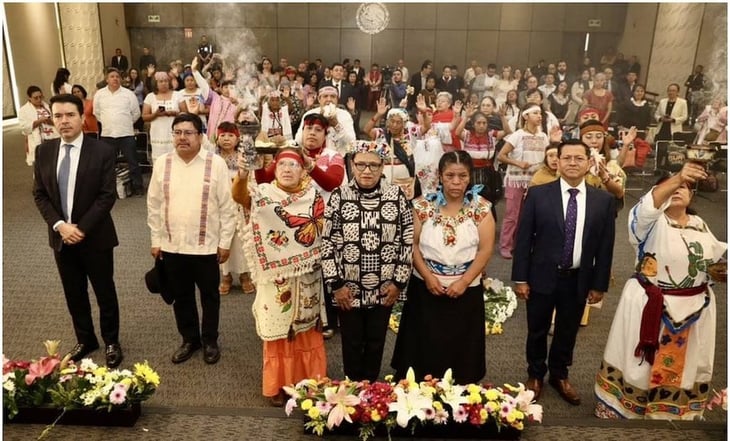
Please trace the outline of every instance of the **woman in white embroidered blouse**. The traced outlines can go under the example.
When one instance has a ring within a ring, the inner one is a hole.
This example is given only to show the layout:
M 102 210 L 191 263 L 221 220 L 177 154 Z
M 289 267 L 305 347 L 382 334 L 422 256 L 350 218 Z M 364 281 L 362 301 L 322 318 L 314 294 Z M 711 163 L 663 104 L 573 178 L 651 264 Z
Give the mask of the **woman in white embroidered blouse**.
M 493 251 L 496 224 L 491 214 L 491 204 L 479 195 L 480 186 L 471 186 L 470 179 L 472 160 L 467 152 L 456 151 L 444 154 L 439 162 L 440 187 L 436 193 L 413 201 L 414 209 L 413 260 L 415 270 L 411 278 L 391 365 L 396 369 L 396 377 L 403 379 L 409 367 L 413 367 L 417 378 L 427 375 L 442 376 L 446 369 L 451 368 L 456 382 L 462 384 L 479 382 L 485 374 L 486 364 L 483 295 L 480 278 L 488 263 Z
M 164 154 L 173 151 L 173 141 L 171 131 L 171 125 L 174 118 L 180 112 L 179 105 L 179 94 L 171 88 L 170 78 L 166 72 L 156 72 L 154 76 L 154 92 L 149 93 L 145 99 L 142 112 L 142 117 L 145 122 L 150 122 L 150 133 L 151 155 L 153 161 Z

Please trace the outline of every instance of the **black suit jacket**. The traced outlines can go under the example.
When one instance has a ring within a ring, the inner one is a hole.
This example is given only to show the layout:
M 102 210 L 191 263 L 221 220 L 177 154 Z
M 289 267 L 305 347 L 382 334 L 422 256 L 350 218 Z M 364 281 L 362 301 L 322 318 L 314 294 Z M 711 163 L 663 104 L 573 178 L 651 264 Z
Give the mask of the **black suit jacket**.
M 121 71 L 127 71 L 127 70 L 129 66 L 127 57 L 125 55 L 121 55 L 121 59 L 119 61 L 116 55 L 113 55 L 111 61 L 111 66 Z
M 111 210 L 116 200 L 115 148 L 105 143 L 84 135 L 78 166 L 71 217 L 71 223 L 77 224 L 79 229 L 85 233 L 85 237 L 77 246 L 100 250 L 111 248 L 119 244 L 111 214 Z M 33 192 L 35 203 L 48 226 L 49 244 L 55 251 L 60 251 L 63 244 L 60 234 L 51 228 L 57 221 L 64 220 L 56 172 L 61 140 L 57 139 L 43 143 L 37 147 L 34 168 L 34 185 Z
M 409 86 L 412 86 L 414 90 L 413 94 L 408 96 L 408 109 L 415 107 L 416 98 L 419 94 L 422 89 L 421 71 L 419 70 L 418 72 L 411 76 Z
M 343 80 L 340 84 L 341 86 L 340 94 L 339 99 L 339 104 L 346 106 L 349 98 L 351 97 L 357 101 L 361 98 L 357 95 L 357 91 L 348 83 Z M 328 80 L 323 82 L 320 88 L 324 86 L 334 86 L 332 80 Z
M 513 255 L 512 280 L 528 282 L 531 292 L 552 293 L 556 286 L 558 275 L 557 270 L 561 257 L 564 241 L 564 218 L 562 197 L 560 191 L 560 180 L 530 188 L 521 212 Z M 615 233 L 615 224 L 614 197 L 605 191 L 586 185 L 586 205 L 580 266 L 578 276 L 577 295 L 583 300 L 587 297 L 589 289 L 606 292 L 609 284 Z

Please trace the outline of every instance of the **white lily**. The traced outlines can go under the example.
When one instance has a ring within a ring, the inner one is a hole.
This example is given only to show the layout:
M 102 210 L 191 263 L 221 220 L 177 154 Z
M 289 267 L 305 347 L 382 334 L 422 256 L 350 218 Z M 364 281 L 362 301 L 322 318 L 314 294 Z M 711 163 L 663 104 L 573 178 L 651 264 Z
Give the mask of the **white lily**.
M 415 417 L 422 421 L 426 418 L 426 410 L 429 409 L 433 410 L 431 399 L 422 395 L 419 387 L 412 387 L 407 391 L 400 387 L 396 387 L 394 391 L 397 397 L 397 401 L 389 404 L 389 412 L 397 412 L 396 421 L 399 426 L 405 428 L 410 420 Z

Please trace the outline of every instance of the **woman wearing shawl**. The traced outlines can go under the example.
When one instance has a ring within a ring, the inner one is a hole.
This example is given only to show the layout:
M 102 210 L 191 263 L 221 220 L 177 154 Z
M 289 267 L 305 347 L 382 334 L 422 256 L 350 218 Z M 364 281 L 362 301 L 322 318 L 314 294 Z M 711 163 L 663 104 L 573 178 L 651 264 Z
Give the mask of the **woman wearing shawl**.
M 241 159 L 238 176 L 234 179 L 232 195 L 235 201 L 251 209 L 251 219 L 244 229 L 243 239 L 244 249 L 257 290 L 252 308 L 258 336 L 263 340 L 263 394 L 273 406 L 283 406 L 285 399 L 284 386 L 294 384 L 306 378 L 317 378 L 326 376 L 326 358 L 321 327 L 326 322 L 320 265 L 320 246 L 325 204 L 322 197 L 305 177 L 303 157 L 297 149 L 283 148 L 274 160 L 275 178 L 274 182 L 247 186 L 249 172 L 245 162 Z

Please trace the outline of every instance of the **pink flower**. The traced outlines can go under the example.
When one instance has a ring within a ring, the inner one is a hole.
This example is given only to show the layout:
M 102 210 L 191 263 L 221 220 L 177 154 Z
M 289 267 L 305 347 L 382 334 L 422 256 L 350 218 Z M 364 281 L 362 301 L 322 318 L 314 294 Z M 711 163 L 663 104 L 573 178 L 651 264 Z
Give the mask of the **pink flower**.
M 332 387 L 325 389 L 325 397 L 328 403 L 334 406 L 328 416 L 327 423 L 327 427 L 331 429 L 336 426 L 340 425 L 343 419 L 348 422 L 353 423 L 347 408 L 355 406 L 360 403 L 360 399 L 356 396 L 349 393 L 347 387 L 342 383 L 338 388 Z
M 115 387 L 110 394 L 109 398 L 110 404 L 120 405 L 125 403 L 126 397 L 126 389 L 123 387 Z
M 43 378 L 52 373 L 56 368 L 60 362 L 57 357 L 44 357 L 39 360 L 30 364 L 29 369 L 29 373 L 25 376 L 25 381 L 28 386 L 34 382 L 36 378 Z
M 437 411 L 436 412 L 433 420 L 435 424 L 445 424 L 448 422 L 448 418 L 449 416 L 447 411 L 442 409 Z
M 453 418 L 455 422 L 460 423 L 466 422 L 468 417 L 468 413 L 464 408 L 464 407 L 460 405 L 453 413 Z
M 285 408 L 286 415 L 288 416 L 292 413 L 293 409 L 297 407 L 296 399 L 294 398 L 290 398 L 287 402 Z

